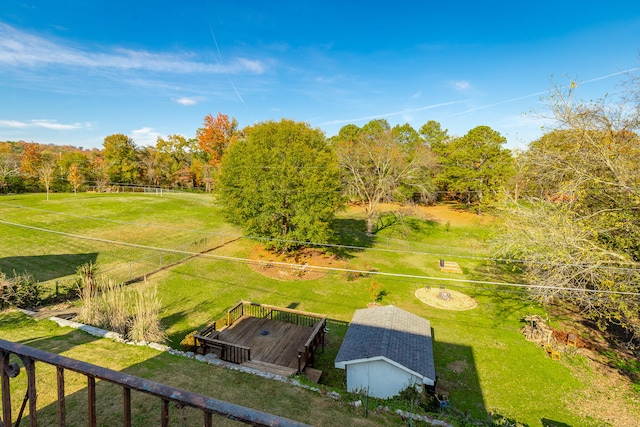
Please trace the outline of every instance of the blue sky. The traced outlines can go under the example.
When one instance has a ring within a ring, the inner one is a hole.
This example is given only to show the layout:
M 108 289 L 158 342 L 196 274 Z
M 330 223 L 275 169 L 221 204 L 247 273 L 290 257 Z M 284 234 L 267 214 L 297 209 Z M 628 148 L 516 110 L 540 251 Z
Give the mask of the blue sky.
M 118 132 L 131 136 L 138 145 L 154 145 L 157 137 L 178 134 L 193 138 L 205 115 L 221 112 L 237 119 L 240 127 L 267 120 L 294 119 L 322 129 L 330 137 L 347 123 L 362 125 L 373 118 L 386 118 L 391 125 L 409 123 L 417 129 L 428 120 L 437 120 L 453 135 L 462 135 L 477 125 L 488 125 L 508 138 L 508 147 L 522 147 L 539 136 L 545 121 L 529 112 L 545 112 L 541 99 L 554 81 L 561 84 L 573 78 L 579 82 L 578 94 L 586 100 L 620 92 L 619 82 L 627 78 L 624 71 L 638 68 L 640 44 L 640 2 L 540 1 L 535 2 L 335 1 L 129 1 L 1 0 L 0 5 L 0 140 L 20 140 L 100 148 L 105 137 Z

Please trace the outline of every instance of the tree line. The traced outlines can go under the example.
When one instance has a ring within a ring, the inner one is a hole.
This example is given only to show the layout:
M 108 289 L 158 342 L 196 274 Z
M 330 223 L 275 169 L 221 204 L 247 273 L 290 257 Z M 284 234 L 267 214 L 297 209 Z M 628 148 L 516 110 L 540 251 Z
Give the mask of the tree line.
M 430 203 L 442 198 L 455 199 L 482 210 L 509 183 L 513 172 L 511 151 L 503 147 L 506 139 L 487 126 L 479 126 L 462 137 L 453 137 L 435 121 L 429 121 L 417 131 L 408 124 L 391 127 L 386 120 L 373 120 L 361 127 L 352 124 L 344 126 L 336 136 L 328 138 L 319 130 L 313 130 L 329 151 L 332 162 L 336 162 L 341 171 L 342 193 L 351 201 L 366 203 L 369 215 L 368 232 L 372 231 L 376 205 L 383 201 Z M 220 186 L 223 156 L 238 141 L 244 141 L 254 125 L 239 129 L 237 121 L 219 112 L 217 116 L 207 115 L 193 139 L 176 134 L 157 138 L 155 146 L 137 146 L 132 138 L 124 134 L 115 134 L 105 137 L 102 148 L 89 150 L 68 146 L 45 145 L 32 142 L 0 142 L 0 192 L 67 191 L 75 192 L 89 186 L 100 192 L 116 184 L 159 186 L 167 188 L 190 189 L 211 192 Z M 306 123 L 298 123 L 298 132 L 304 133 L 313 129 Z M 287 125 L 283 122 L 266 122 L 261 124 L 274 128 Z

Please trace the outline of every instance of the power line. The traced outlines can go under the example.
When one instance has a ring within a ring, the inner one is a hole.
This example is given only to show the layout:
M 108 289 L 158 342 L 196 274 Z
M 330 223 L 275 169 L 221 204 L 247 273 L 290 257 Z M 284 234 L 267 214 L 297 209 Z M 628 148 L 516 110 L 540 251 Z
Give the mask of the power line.
M 448 278 L 420 275 L 363 270 L 321 266 L 312 266 L 305 264 L 288 263 L 275 261 L 269 261 L 270 265 L 284 268 L 300 270 L 309 269 L 329 272 L 352 273 L 398 278 L 423 280 L 442 281 L 446 282 L 485 285 L 503 286 L 527 289 L 543 289 L 589 293 L 594 295 L 601 294 L 640 296 L 639 292 L 586 289 L 516 283 L 474 280 L 468 279 Z M 202 254 L 198 252 L 157 247 L 80 235 L 58 231 L 0 220 L 2 224 L 48 233 L 75 238 L 148 250 L 196 256 L 218 260 L 258 265 L 263 265 L 264 261 L 253 260 L 246 258 L 209 254 Z
M 434 256 L 440 258 L 445 257 L 449 258 L 478 260 L 483 261 L 522 264 L 528 264 L 557 267 L 565 267 L 588 268 L 600 270 L 631 272 L 635 273 L 639 271 L 637 268 L 608 266 L 601 265 L 595 266 L 588 264 L 534 261 L 518 259 L 456 254 L 448 252 L 430 252 L 424 251 L 369 247 L 363 246 L 322 243 L 274 238 L 250 235 L 246 235 L 189 229 L 185 228 L 165 226 L 154 224 L 95 217 L 64 212 L 60 212 L 43 209 L 10 204 L 0 202 L 0 206 L 5 206 L 61 215 L 65 215 L 80 218 L 130 225 L 181 231 L 225 237 L 242 238 L 264 242 L 274 242 L 328 248 L 361 251 L 371 251 L 402 254 Z M 385 239 L 413 245 L 429 245 L 421 242 L 385 237 Z M 627 263 L 633 265 L 632 261 Z M 615 261 L 622 264 L 622 261 Z

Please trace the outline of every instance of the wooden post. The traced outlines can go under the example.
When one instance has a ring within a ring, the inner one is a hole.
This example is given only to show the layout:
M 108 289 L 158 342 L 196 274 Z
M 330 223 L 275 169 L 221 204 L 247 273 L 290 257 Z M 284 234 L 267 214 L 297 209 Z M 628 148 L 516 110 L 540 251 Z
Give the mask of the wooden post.
M 162 427 L 168 427 L 169 425 L 169 405 L 170 401 L 166 399 L 162 399 L 161 418 L 161 423 Z
M 0 368 L 2 399 L 2 407 L 3 415 L 2 413 L 3 424 L 9 427 L 12 423 L 11 404 L 9 377 L 6 370 L 9 365 L 10 358 L 10 353 L 6 352 L 2 352 L 0 355 Z
M 88 423 L 90 427 L 94 427 L 97 425 L 96 402 L 96 386 L 95 377 L 89 375 L 88 377 L 87 375 L 88 383 Z
M 124 405 L 123 412 L 123 425 L 126 427 L 132 427 L 131 399 L 131 389 L 127 387 L 123 387 L 123 407 Z
M 211 427 L 213 426 L 212 421 L 212 412 L 208 411 L 204 411 L 204 426 L 207 427 Z
M 27 378 L 28 387 L 27 391 L 29 402 L 29 413 L 30 425 L 33 427 L 37 427 L 37 408 L 36 401 L 37 397 L 36 388 L 36 384 L 35 361 L 29 357 L 23 357 L 22 360 L 25 366 L 27 372 L 28 380 Z
M 58 426 L 63 427 L 66 425 L 66 416 L 65 393 L 65 389 L 64 368 L 57 366 L 57 381 L 58 403 L 57 402 L 58 410 Z

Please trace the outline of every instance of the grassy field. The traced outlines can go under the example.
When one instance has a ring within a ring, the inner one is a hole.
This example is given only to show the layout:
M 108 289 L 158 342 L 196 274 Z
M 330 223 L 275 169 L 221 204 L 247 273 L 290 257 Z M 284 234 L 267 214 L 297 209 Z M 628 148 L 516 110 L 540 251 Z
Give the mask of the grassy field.
M 342 255 L 348 268 L 428 277 L 432 279 L 385 276 L 373 274 L 358 277 L 342 272 L 332 272 L 319 279 L 306 281 L 269 277 L 251 268 L 246 262 L 199 257 L 152 275 L 147 284 L 157 285 L 163 305 L 162 322 L 166 326 L 171 345 L 176 347 L 186 334 L 220 317 L 227 308 L 241 299 L 322 313 L 339 322 L 349 321 L 355 309 L 362 308 L 372 301 L 372 285 L 383 291 L 381 304 L 391 304 L 429 319 L 435 332 L 435 357 L 440 387 L 447 391 L 455 410 L 478 420 L 487 420 L 487 413 L 497 414 L 537 427 L 545 418 L 573 426 L 598 426 L 610 423 L 586 405 L 576 407 L 575 402 L 584 398 L 598 376 L 577 368 L 586 364 L 579 354 L 553 362 L 540 347 L 526 341 L 520 331 L 523 316 L 543 311 L 512 289 L 440 280 L 455 277 L 477 280 L 520 281 L 513 272 L 487 260 L 487 242 L 492 236 L 490 220 L 441 206 L 435 210 L 418 209 L 386 218 L 385 226 L 372 241 L 364 235 L 364 213 L 355 207 L 341 213 L 335 223 L 337 243 L 365 247 L 333 249 Z M 253 239 L 235 239 L 239 231 L 224 222 L 213 198 L 203 195 L 185 195 L 81 194 L 75 195 L 53 194 L 47 203 L 43 195 L 2 196 L 0 204 L 0 250 L 0 271 L 28 271 L 52 290 L 56 281 L 72 280 L 75 267 L 91 259 L 103 270 L 122 278 L 153 270 L 185 256 L 152 249 L 157 248 L 185 250 L 223 245 L 211 254 L 246 259 L 257 244 Z M 480 303 L 476 309 L 460 312 L 431 308 L 414 297 L 415 290 L 425 286 L 444 286 L 470 295 Z M 331 325 L 328 348 L 319 363 L 324 371 L 323 382 L 340 389 L 345 381 L 342 371 L 332 369 L 333 358 L 347 327 L 338 322 Z M 255 399 L 249 406 L 265 408 L 273 398 L 272 385 L 255 386 L 255 380 L 240 376 L 232 381 L 241 397 L 250 390 Z M 153 366 L 183 365 L 167 355 L 153 355 L 126 362 L 114 361 L 118 369 L 154 370 Z M 15 338 L 37 345 L 32 336 L 52 337 L 61 342 L 79 333 L 58 332 L 52 327 L 30 326 L 32 337 Z M 277 413 L 301 420 L 320 420 L 294 402 Z M 460 263 L 464 275 L 440 273 L 437 262 L 442 258 Z M 188 370 L 204 371 L 213 368 L 185 362 L 179 375 Z M 64 354 L 90 361 L 92 350 Z M 210 374 L 212 386 L 222 387 L 222 374 Z M 10 340 L 13 329 L 4 322 L 3 337 Z M 59 234 L 11 225 L 6 222 L 51 230 Z M 82 345 L 119 346 L 97 340 Z M 336 410 L 353 417 L 349 409 L 339 405 Z M 75 234 L 102 240 L 79 239 Z M 370 421 L 385 423 L 389 421 L 382 418 Z

